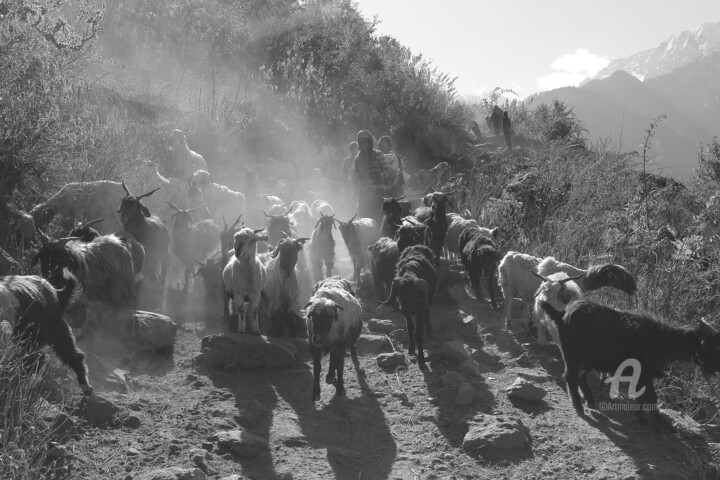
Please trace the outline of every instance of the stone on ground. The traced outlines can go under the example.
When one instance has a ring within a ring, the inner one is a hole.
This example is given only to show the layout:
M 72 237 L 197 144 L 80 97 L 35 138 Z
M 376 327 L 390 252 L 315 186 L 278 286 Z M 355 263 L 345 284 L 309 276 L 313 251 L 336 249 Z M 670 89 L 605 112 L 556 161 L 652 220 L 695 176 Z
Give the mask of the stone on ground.
M 293 342 L 264 336 L 243 334 L 217 334 L 204 337 L 201 342 L 201 354 L 197 360 L 207 366 L 214 367 L 237 368 L 280 367 L 295 364 L 297 356 L 297 349 Z
M 102 396 L 93 393 L 85 399 L 85 417 L 88 422 L 94 425 L 102 425 L 110 421 L 115 411 L 115 407 L 111 401 Z
M 365 354 L 376 355 L 382 353 L 393 351 L 393 347 L 387 337 L 383 335 L 361 335 L 355 344 L 358 355 L 367 355 Z
M 512 398 L 530 401 L 541 401 L 547 394 L 545 390 L 522 378 L 517 378 L 512 384 L 505 389 L 509 398 Z
M 388 334 L 397 329 L 398 328 L 391 320 L 385 319 L 381 319 L 371 318 L 367 323 L 368 328 L 370 331 L 382 334 Z
M 444 343 L 442 353 L 449 361 L 453 363 L 458 364 L 462 363 L 468 359 L 470 355 L 470 350 L 462 341 L 458 340 L 455 340 Z
M 483 447 L 491 447 L 503 449 L 508 449 L 527 448 L 529 445 L 529 429 L 523 425 L 519 419 L 501 415 L 495 416 L 482 414 L 475 417 L 471 423 L 468 431 L 463 440 L 463 448 L 468 451 Z
M 382 368 L 390 368 L 406 364 L 406 358 L 404 354 L 400 352 L 394 352 L 392 353 L 386 353 L 378 355 L 376 359 L 378 366 Z
M 240 457 L 247 458 L 252 458 L 258 455 L 260 451 L 268 448 L 268 441 L 264 438 L 253 434 L 243 430 L 231 430 L 216 433 L 212 438 L 216 440 L 218 444 L 229 448 L 232 453 Z
M 455 371 L 449 371 L 442 375 L 441 379 L 440 379 L 443 386 L 450 387 L 448 386 L 458 387 L 466 381 L 466 377 L 462 373 Z
M 475 396 L 475 392 L 473 386 L 469 383 L 462 383 L 459 387 L 456 396 L 455 401 L 456 405 L 462 406 L 471 404 L 473 401 Z

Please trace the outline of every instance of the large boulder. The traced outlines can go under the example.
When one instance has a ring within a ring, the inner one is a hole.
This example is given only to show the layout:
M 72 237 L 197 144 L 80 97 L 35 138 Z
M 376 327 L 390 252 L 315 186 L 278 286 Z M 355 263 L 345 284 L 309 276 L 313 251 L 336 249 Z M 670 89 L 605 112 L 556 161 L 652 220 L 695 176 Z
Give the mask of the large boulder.
M 240 457 L 247 458 L 252 458 L 258 455 L 260 451 L 268 449 L 268 441 L 264 438 L 243 430 L 231 430 L 216 433 L 211 439 L 220 445 L 229 448 L 232 453 Z
M 170 348 L 174 346 L 177 329 L 177 325 L 167 316 L 151 312 L 136 310 L 116 310 L 108 308 L 99 312 L 101 319 L 100 328 L 105 336 L 110 333 L 135 348 L 145 351 L 157 351 Z
M 298 351 L 296 346 L 290 341 L 257 335 L 237 334 L 217 334 L 204 337 L 201 342 L 201 353 L 197 360 L 204 365 L 214 367 L 247 368 L 270 367 L 280 367 L 295 364 Z
M 529 429 L 523 425 L 519 419 L 503 416 L 481 415 L 476 417 L 470 425 L 469 429 L 463 440 L 463 447 L 466 451 L 470 451 L 483 447 L 492 447 L 502 449 L 524 449 L 529 447 Z
M 192 469 L 172 467 L 170 468 L 166 468 L 154 470 L 146 473 L 142 473 L 134 478 L 134 480 L 204 480 L 208 477 L 199 469 L 195 468 Z

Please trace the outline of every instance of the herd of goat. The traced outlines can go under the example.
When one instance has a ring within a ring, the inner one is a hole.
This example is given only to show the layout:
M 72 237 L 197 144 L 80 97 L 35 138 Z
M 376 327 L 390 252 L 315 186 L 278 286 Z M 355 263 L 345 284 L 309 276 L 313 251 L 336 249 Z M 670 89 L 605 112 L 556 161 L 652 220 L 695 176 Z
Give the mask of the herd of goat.
M 590 408 L 596 406 L 585 375 L 591 369 L 612 374 L 627 358 L 637 359 L 641 365 L 640 386 L 646 388 L 639 400 L 651 413 L 658 414 L 653 379 L 661 376 L 666 365 L 673 360 L 694 361 L 706 376 L 720 371 L 720 335 L 702 320 L 695 328 L 674 328 L 649 315 L 619 310 L 585 299 L 585 292 L 611 286 L 631 296 L 637 289 L 634 277 L 619 264 L 598 265 L 583 269 L 556 260 L 511 251 L 502 256 L 496 244 L 499 230 L 479 226 L 468 214 L 451 213 L 453 192 L 432 192 L 415 209 L 402 198 L 384 198 L 381 225 L 369 218 L 336 219 L 333 207 L 323 200 L 286 202 L 274 196 L 264 196 L 263 225 L 241 221 L 252 205 L 243 194 L 213 182 L 206 170 L 195 171 L 188 183 L 186 210 L 167 199 L 172 226 L 171 230 L 143 203 L 159 190 L 172 187 L 171 180 L 162 177 L 154 166 L 161 185 L 146 193 L 134 196 L 123 182 L 100 181 L 69 185 L 31 212 L 36 219 L 62 215 L 77 217 L 81 207 L 107 219 L 106 229 L 117 233 L 101 235 L 95 228 L 100 220 L 77 225 L 66 237 L 53 240 L 42 234 L 42 245 L 31 263 L 40 265 L 41 276 L 7 276 L 0 279 L 0 320 L 10 320 L 16 340 L 29 351 L 50 344 L 61 360 L 73 369 L 83 390 L 90 391 L 84 358 L 63 315 L 75 296 L 86 309 L 86 317 L 101 316 L 102 308 L 136 308 L 144 285 L 154 285 L 165 292 L 173 252 L 184 268 L 185 292 L 194 278 L 204 281 L 207 315 L 222 311 L 225 317 L 238 316 L 237 333 L 296 336 L 307 331 L 314 368 L 313 400 L 320 399 L 320 360 L 323 352 L 331 354 L 326 382 L 334 384 L 336 395 L 344 395 L 343 367 L 347 348 L 357 366 L 355 343 L 362 329 L 362 308 L 355 292 L 361 287 L 363 270 L 369 271 L 378 303 L 398 309 L 406 320 L 409 353 L 416 355 L 419 368 L 425 370 L 424 337 L 432 332 L 431 306 L 438 287 L 440 266 L 459 257 L 478 301 L 482 301 L 486 289 L 492 308 L 499 308 L 498 281 L 502 292 L 505 327 L 510 331 L 513 299 L 521 299 L 527 307 L 527 329 L 537 320 L 538 343 L 545 343 L 545 328 L 560 348 L 565 362 L 565 379 L 575 410 L 584 416 L 578 386 Z M 339 230 L 353 265 L 352 281 L 337 276 L 334 230 Z M 195 211 L 205 218 L 194 222 Z

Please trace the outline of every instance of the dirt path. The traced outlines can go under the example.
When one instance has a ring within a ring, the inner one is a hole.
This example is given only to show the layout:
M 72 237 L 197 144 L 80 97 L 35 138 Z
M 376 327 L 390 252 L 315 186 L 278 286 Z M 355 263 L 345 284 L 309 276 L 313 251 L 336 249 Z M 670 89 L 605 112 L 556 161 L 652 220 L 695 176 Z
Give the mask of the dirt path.
M 213 479 L 236 473 L 247 479 L 433 479 L 466 478 L 646 479 L 702 478 L 718 471 L 718 444 L 699 439 L 685 439 L 676 434 L 659 434 L 651 427 L 640 426 L 630 413 L 592 413 L 586 421 L 577 417 L 558 381 L 563 370 L 559 352 L 554 346 L 522 345 L 532 339 L 527 333 L 506 334 L 499 314 L 467 297 L 459 306 L 448 297 L 440 297 L 432 316 L 434 333 L 426 345 L 430 372 L 422 373 L 413 362 L 393 373 L 377 367 L 374 353 L 361 351 L 360 362 L 366 376 L 360 376 L 346 359 L 346 398 L 334 398 L 334 387 L 324 384 L 320 402 L 311 402 L 311 359 L 301 343 L 299 363 L 289 368 L 246 371 L 194 370 L 192 359 L 199 351 L 202 336 L 224 330 L 223 323 L 208 325 L 189 317 L 180 327 L 172 361 L 162 357 L 135 358 L 122 364 L 129 374 L 130 393 L 108 395 L 121 410 L 115 427 L 100 428 L 85 426 L 79 440 L 73 441 L 72 478 L 131 478 L 136 474 L 163 467 L 194 467 L 191 450 L 200 448 L 217 431 L 241 428 L 267 439 L 267 449 L 253 459 L 241 459 L 216 447 L 207 463 Z M 470 421 L 479 414 L 513 416 L 529 428 L 530 446 L 517 449 L 466 453 L 461 446 Z M 499 363 L 481 363 L 482 376 L 468 379 L 475 389 L 475 400 L 468 406 L 455 405 L 456 388 L 441 381 L 447 371 L 456 369 L 443 354 L 443 344 L 458 339 L 499 359 Z M 504 390 L 519 376 L 527 379 L 548 391 L 541 403 L 510 402 Z M 390 318 L 399 328 L 404 325 L 399 315 L 384 309 L 376 312 L 377 302 L 363 299 L 364 318 Z M 136 429 L 118 425 L 130 415 L 138 417 L 141 425 Z M 477 321 L 463 323 L 464 313 L 476 316 Z

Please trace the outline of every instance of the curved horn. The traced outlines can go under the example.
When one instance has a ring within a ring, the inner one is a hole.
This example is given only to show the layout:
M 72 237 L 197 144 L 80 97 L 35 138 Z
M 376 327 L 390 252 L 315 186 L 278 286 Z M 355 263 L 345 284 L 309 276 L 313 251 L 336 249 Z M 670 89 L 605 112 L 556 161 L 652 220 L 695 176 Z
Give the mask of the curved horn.
M 185 210 L 186 213 L 190 213 L 196 211 L 201 208 L 203 207 L 197 207 L 187 210 Z
M 399 197 L 393 197 L 392 199 L 396 201 L 399 201 L 407 197 L 405 196 L 407 195 L 403 195 Z
M 121 183 L 123 188 L 126 193 L 127 196 L 132 196 L 132 195 L 126 186 L 123 179 L 122 181 L 121 179 Z
M 348 222 L 348 223 L 352 223 L 357 216 L 358 214 L 356 213 Z
M 182 210 L 170 202 L 168 201 L 165 202 L 170 206 L 170 207 L 176 211 L 182 211 Z
M 272 216 L 267 214 L 264 210 L 260 210 L 265 216 L 266 217 L 271 218 Z
M 541 275 L 537 272 L 535 270 L 531 270 L 530 273 L 544 281 L 548 281 L 549 280 L 545 277 Z
M 575 280 L 580 278 L 584 275 L 582 274 L 581 274 L 561 280 L 557 283 L 564 284 L 572 280 Z
M 259 229 L 253 230 L 253 233 L 257 235 L 257 234 L 261 233 L 261 232 L 266 229 L 260 228 L 262 229 Z
M 160 187 L 158 187 L 148 192 L 137 197 L 138 200 L 149 196 L 156 192 L 156 191 L 160 189 Z
M 229 230 L 228 225 L 224 216 L 223 214 L 222 219 L 223 219 L 224 231 L 228 231 Z
M 235 221 L 230 228 L 231 229 L 235 228 L 238 224 L 240 221 L 243 214 L 240 214 L 236 220 Z M 226 228 L 227 230 L 227 225 Z
M 201 266 L 205 265 L 203 263 L 203 262 L 195 258 L 192 259 Z
M 81 225 L 79 228 L 86 228 L 90 227 L 95 224 L 102 222 L 106 220 L 105 218 L 98 218 L 100 219 L 96 219 L 86 222 L 86 223 Z

